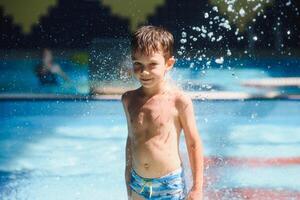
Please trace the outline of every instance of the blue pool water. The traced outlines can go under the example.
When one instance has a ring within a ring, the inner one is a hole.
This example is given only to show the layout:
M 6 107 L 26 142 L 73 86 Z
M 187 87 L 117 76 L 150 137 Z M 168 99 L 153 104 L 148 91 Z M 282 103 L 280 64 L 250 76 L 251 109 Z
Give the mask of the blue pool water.
M 270 89 L 246 87 L 241 84 L 246 81 L 256 79 L 256 80 L 263 79 L 283 77 L 300 77 L 300 60 L 297 58 L 262 58 L 241 58 L 237 59 L 231 58 L 225 58 L 224 64 L 216 64 L 212 58 L 209 65 L 207 62 L 195 60 L 186 61 L 184 60 L 178 60 L 175 69 L 171 72 L 171 76 L 179 86 L 181 86 L 184 90 L 199 91 L 232 91 L 237 92 L 260 93 L 268 92 L 272 90 L 281 93 L 300 93 L 300 88 L 294 87 L 274 88 Z M 188 67 L 192 65 L 192 68 Z
M 71 82 L 65 83 L 62 78 L 58 77 L 59 86 L 44 85 L 40 85 L 39 81 L 35 74 L 35 68 L 40 62 L 40 60 L 36 58 L 25 58 L 27 59 L 20 58 L 18 59 L 15 58 L 11 59 L 1 59 L 0 64 L 0 94 L 3 93 L 44 93 L 67 94 L 86 94 L 89 92 L 88 77 L 88 70 L 86 65 L 77 64 L 73 62 L 68 58 L 60 58 L 56 59 L 56 63 L 60 65 L 62 69 L 66 72 L 67 76 L 70 78 Z
M 107 199 L 107 200 L 126 199 L 126 194 L 124 178 L 124 153 L 126 134 L 126 123 L 120 101 L 82 101 L 78 102 L 68 101 L 0 101 L 0 197 L 4 200 L 24 199 L 39 200 Z M 299 101 L 268 100 L 270 101 L 194 101 L 197 124 L 204 144 L 206 159 L 211 160 L 205 164 L 205 187 L 206 199 L 211 195 L 225 190 L 222 197 L 209 199 L 247 199 L 247 197 L 236 194 L 236 190 L 267 190 L 273 193 L 291 192 L 286 199 L 297 199 L 300 192 L 300 114 L 300 106 Z M 184 138 L 181 138 L 181 153 L 187 166 L 187 156 L 184 146 Z M 278 160 L 270 164 L 266 160 Z M 281 160 L 290 160 L 295 162 L 287 162 Z M 187 182 L 191 180 L 188 175 Z
M 221 65 L 214 62 L 214 58 L 209 65 L 206 61 L 191 60 L 189 61 L 179 59 L 175 65 L 175 68 L 171 71 L 170 76 L 181 87 L 185 90 L 198 91 L 228 91 L 256 93 L 261 93 L 273 91 L 286 94 L 287 93 L 300 94 L 300 88 L 296 87 L 290 87 L 270 89 L 264 89 L 245 87 L 241 85 L 242 82 L 252 79 L 258 79 L 278 77 L 300 77 L 300 58 L 241 58 L 237 60 L 231 58 L 225 58 L 225 62 Z M 67 94 L 89 94 L 88 66 L 76 64 L 70 61 L 70 59 L 61 57 L 56 60 L 59 65 L 64 69 L 72 81 L 66 84 L 61 80 L 60 86 L 41 86 L 34 74 L 34 67 L 39 63 L 39 59 L 10 59 L 8 58 L 0 60 L 0 93 L 44 93 Z M 190 69 L 191 64 L 194 66 Z

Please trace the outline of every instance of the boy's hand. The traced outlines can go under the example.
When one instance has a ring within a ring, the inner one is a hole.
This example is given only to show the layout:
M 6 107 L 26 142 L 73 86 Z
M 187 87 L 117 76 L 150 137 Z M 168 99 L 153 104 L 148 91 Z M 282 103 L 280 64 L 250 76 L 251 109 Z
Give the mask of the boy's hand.
M 202 200 L 202 192 L 199 190 L 193 190 L 193 189 L 188 193 L 187 200 Z

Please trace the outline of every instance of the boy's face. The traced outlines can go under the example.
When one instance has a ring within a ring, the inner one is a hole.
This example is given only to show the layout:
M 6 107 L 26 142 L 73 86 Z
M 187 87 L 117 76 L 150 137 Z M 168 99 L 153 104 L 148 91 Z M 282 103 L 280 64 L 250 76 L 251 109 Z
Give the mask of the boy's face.
M 135 76 L 139 81 L 142 85 L 142 86 L 147 88 L 151 88 L 162 82 L 164 79 L 165 74 L 172 68 L 176 60 L 172 57 L 166 60 L 164 56 L 163 57 L 163 52 L 159 51 L 161 52 L 155 52 L 150 55 L 145 55 L 138 52 L 134 53 L 132 58 L 133 64 L 133 69 Z

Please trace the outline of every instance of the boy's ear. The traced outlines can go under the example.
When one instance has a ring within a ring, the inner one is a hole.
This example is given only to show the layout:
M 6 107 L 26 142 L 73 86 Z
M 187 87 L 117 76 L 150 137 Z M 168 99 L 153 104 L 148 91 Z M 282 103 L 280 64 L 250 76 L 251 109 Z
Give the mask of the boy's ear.
M 168 70 L 170 70 L 173 66 L 175 63 L 175 59 L 173 55 L 172 57 L 168 58 L 166 62 L 167 71 Z

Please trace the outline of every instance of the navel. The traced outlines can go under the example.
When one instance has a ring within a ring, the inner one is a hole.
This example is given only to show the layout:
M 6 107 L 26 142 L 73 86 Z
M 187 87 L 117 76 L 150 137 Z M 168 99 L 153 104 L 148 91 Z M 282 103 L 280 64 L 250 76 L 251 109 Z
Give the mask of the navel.
M 148 163 L 144 163 L 144 168 L 147 169 L 149 168 L 149 164 Z

